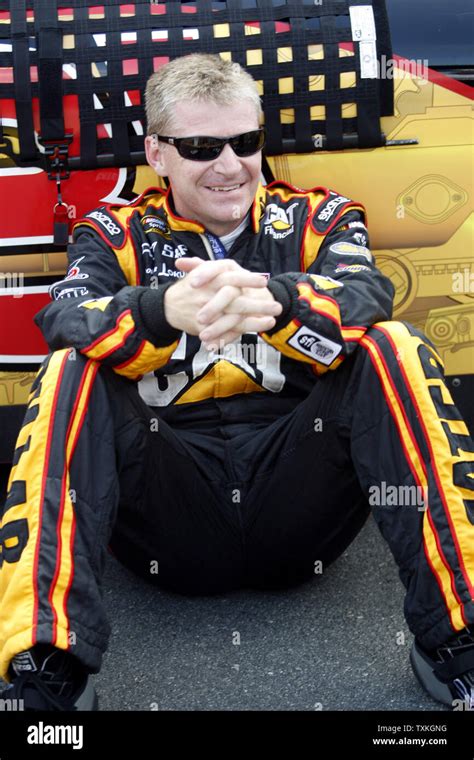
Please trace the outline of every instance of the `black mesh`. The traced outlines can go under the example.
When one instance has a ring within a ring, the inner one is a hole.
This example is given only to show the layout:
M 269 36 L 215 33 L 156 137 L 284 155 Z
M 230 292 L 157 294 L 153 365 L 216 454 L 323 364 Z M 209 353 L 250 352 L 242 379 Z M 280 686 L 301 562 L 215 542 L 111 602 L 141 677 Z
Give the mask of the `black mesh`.
M 348 6 L 373 4 L 377 35 L 377 57 L 391 58 L 391 46 L 384 0 L 298 0 L 235 0 L 156 3 L 144 0 L 127 3 L 123 0 L 0 0 L 0 37 L 7 46 L 0 54 L 0 71 L 13 69 L 14 80 L 0 76 L 0 99 L 11 98 L 15 100 L 20 150 L 15 160 L 26 163 L 39 159 L 33 132 L 32 99 L 39 98 L 40 137 L 51 144 L 64 138 L 63 95 L 75 95 L 78 99 L 80 132 L 80 155 L 74 165 L 89 169 L 99 165 L 129 165 L 144 163 L 143 136 L 146 132 L 143 93 L 148 76 L 167 60 L 193 52 L 222 53 L 244 66 L 260 84 L 267 131 L 267 153 L 310 152 L 317 148 L 374 147 L 385 143 L 380 130 L 380 116 L 393 114 L 393 80 L 360 77 L 359 43 L 352 41 Z M 343 74 L 354 79 L 351 86 L 340 87 Z M 217 24 L 224 30 L 227 36 L 218 36 Z M 346 116 L 350 107 L 357 113 Z M 38 80 L 30 73 L 38 70 Z

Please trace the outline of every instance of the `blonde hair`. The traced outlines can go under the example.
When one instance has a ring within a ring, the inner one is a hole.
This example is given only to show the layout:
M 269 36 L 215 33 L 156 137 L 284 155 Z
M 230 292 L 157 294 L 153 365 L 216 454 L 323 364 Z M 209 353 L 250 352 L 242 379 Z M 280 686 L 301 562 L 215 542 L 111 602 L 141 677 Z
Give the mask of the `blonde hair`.
M 254 104 L 259 122 L 262 118 L 262 107 L 255 80 L 237 63 L 223 59 L 218 55 L 196 53 L 174 59 L 163 66 L 149 78 L 146 86 L 145 99 L 147 122 L 147 134 L 166 134 L 172 121 L 174 105 L 182 100 L 192 100 L 211 101 L 219 105 L 230 105 L 247 98 Z

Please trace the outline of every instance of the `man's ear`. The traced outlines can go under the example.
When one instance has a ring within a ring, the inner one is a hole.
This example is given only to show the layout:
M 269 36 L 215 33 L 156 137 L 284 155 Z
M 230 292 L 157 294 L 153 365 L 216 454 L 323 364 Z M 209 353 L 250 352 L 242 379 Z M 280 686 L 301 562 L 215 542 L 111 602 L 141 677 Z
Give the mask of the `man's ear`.
M 153 168 L 157 175 L 162 176 L 167 176 L 167 172 L 165 167 L 165 163 L 163 159 L 163 155 L 165 147 L 163 143 L 158 142 L 155 136 L 149 136 L 151 135 L 145 137 L 145 142 L 144 140 L 146 157 L 148 164 Z

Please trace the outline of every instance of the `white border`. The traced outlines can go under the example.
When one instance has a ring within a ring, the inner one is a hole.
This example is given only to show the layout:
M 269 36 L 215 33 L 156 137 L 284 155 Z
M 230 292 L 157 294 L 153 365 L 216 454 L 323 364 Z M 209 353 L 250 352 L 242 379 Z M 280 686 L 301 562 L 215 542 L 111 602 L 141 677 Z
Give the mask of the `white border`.
M 0 364 L 5 363 L 12 363 L 10 364 L 19 363 L 39 363 L 43 362 L 47 355 L 19 355 L 18 356 L 12 355 L 0 355 Z
M 42 293 L 49 293 L 50 285 L 43 285 L 41 286 L 28 286 L 9 288 L 0 288 L 0 296 L 9 296 L 14 298 L 17 300 L 22 297 L 35 294 Z M 0 271 L 0 281 L 3 274 Z

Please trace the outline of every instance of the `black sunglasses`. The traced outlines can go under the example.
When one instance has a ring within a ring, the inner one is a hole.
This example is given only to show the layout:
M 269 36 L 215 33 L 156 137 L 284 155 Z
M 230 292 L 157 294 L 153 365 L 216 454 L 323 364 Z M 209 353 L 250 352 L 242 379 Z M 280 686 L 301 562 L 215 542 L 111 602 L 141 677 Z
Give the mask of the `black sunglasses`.
M 153 135 L 156 139 L 175 146 L 180 156 L 186 159 L 196 161 L 210 161 L 216 159 L 220 154 L 226 144 L 229 144 L 237 156 L 242 157 L 247 157 L 256 153 L 262 149 L 265 143 L 265 131 L 263 127 L 258 129 L 243 133 L 232 137 L 224 138 L 201 136 L 194 136 L 178 138 L 158 135 Z

